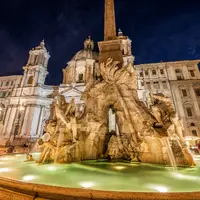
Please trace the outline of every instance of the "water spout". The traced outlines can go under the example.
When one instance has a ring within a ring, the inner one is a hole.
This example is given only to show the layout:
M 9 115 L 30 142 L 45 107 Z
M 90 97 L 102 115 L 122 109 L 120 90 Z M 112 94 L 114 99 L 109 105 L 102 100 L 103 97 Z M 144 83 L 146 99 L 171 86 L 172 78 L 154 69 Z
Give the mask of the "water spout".
M 58 136 L 56 150 L 55 154 L 54 163 L 58 162 L 57 161 L 58 155 L 60 145 L 62 140 L 61 133 L 57 133 L 60 134 Z
M 164 143 L 166 147 L 167 153 L 169 157 L 170 161 L 170 163 L 174 172 L 178 171 L 177 170 L 177 167 L 175 158 L 172 150 L 170 142 L 168 137 L 164 137 L 166 138 L 163 138 Z

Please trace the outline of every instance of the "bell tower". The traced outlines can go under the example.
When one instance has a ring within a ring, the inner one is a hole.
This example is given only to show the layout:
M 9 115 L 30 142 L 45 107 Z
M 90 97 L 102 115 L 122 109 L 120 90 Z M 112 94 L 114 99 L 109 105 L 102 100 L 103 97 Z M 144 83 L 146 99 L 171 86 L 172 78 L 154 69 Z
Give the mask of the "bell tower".
M 114 61 L 118 61 L 122 66 L 123 62 L 123 57 L 121 47 L 121 43 L 120 39 L 117 38 L 116 29 L 115 13 L 114 4 L 114 0 L 105 0 L 104 22 L 104 41 L 98 43 L 100 52 L 99 58 L 100 64 L 106 62 L 108 58 L 113 58 Z
M 45 46 L 44 40 L 43 39 L 39 46 L 36 47 L 29 51 L 29 58 L 27 63 L 25 67 L 23 67 L 24 70 L 24 74 L 23 79 L 21 85 L 21 87 L 34 87 L 39 85 L 44 85 L 46 77 L 48 73 L 47 70 L 48 63 L 50 56 L 48 51 L 47 53 L 47 50 Z

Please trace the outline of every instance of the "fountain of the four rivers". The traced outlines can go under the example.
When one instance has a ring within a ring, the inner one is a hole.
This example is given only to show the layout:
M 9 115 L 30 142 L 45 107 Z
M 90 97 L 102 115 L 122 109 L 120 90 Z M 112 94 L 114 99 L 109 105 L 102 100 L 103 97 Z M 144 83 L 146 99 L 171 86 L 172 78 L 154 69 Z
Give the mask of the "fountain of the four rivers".
M 105 0 L 105 14 L 104 41 L 99 42 L 100 58 L 100 73 L 97 80 L 91 79 L 87 85 L 82 97 L 85 103 L 83 111 L 77 111 L 74 99 L 67 103 L 64 96 L 58 95 L 53 103 L 51 117 L 45 124 L 45 134 L 37 143 L 43 148 L 41 154 L 33 153 L 24 163 L 25 155 L 8 155 L 0 158 L 0 165 L 4 167 L 0 169 L 0 199 L 7 199 L 112 199 L 200 199 L 198 191 L 200 187 L 200 170 L 195 164 L 193 158 L 184 144 L 182 133 L 181 123 L 176 114 L 172 101 L 161 95 L 154 95 L 150 94 L 153 105 L 149 110 L 137 97 L 137 74 L 131 63 L 124 66 L 120 42 L 116 36 L 116 31 L 114 9 L 114 0 Z M 109 122 L 108 113 L 111 108 L 115 115 L 116 123 L 115 131 L 109 132 Z

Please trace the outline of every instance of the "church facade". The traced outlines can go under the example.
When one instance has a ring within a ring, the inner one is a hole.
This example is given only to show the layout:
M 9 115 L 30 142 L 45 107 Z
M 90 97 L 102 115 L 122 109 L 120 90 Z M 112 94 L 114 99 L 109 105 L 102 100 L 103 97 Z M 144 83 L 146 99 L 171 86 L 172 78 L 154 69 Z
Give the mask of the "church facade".
M 87 85 L 91 79 L 98 79 L 100 75 L 99 70 L 99 57 L 98 53 L 94 51 L 94 41 L 89 37 L 84 42 L 84 48 L 75 54 L 71 61 L 68 62 L 66 68 L 63 69 L 63 82 L 58 86 L 51 86 L 45 85 L 45 79 L 48 74 L 48 62 L 50 57 L 43 40 L 39 46 L 30 50 L 28 61 L 24 68 L 24 74 L 19 76 L 12 76 L 0 77 L 0 145 L 5 145 L 8 140 L 12 138 L 12 141 L 16 141 L 16 145 L 25 140 L 35 141 L 42 136 L 45 121 L 49 118 L 50 114 L 51 105 L 55 98 L 59 94 L 64 95 L 68 102 L 74 97 L 78 110 L 84 108 L 84 102 L 81 97 Z M 137 71 L 138 77 L 138 95 L 140 100 L 150 107 L 151 103 L 150 93 L 156 94 L 161 93 L 165 96 L 170 97 L 173 101 L 179 117 L 182 121 L 184 130 L 183 135 L 187 140 L 195 140 L 200 138 L 200 75 L 198 67 L 200 60 L 169 62 L 164 62 L 148 64 L 134 65 L 135 58 L 132 54 L 131 49 L 131 40 L 119 30 L 117 38 L 120 41 L 121 49 L 123 53 L 123 65 L 129 64 Z

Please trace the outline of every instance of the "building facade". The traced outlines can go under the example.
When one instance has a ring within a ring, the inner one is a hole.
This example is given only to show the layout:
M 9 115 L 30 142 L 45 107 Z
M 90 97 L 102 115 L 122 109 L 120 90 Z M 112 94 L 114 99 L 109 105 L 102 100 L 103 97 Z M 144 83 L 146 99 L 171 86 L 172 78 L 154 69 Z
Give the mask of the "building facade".
M 150 92 L 154 94 L 161 93 L 168 97 L 170 97 L 174 104 L 179 117 L 182 121 L 183 127 L 183 136 L 188 140 L 197 140 L 200 136 L 200 75 L 198 65 L 200 60 L 193 60 L 191 61 L 165 62 L 149 64 L 136 65 L 135 67 L 138 72 L 138 93 L 140 100 L 145 101 L 146 105 L 150 106 L 151 102 L 148 95 Z
M 43 133 L 44 122 L 49 118 L 50 114 L 51 105 L 54 100 L 54 97 L 58 94 L 64 95 L 68 102 L 74 97 L 78 109 L 82 109 L 84 105 L 84 101 L 80 98 L 86 87 L 86 85 L 92 79 L 98 79 L 100 75 L 99 70 L 99 57 L 98 53 L 94 51 L 94 41 L 89 37 L 84 42 L 83 49 L 76 53 L 72 59 L 63 70 L 63 82 L 58 86 L 51 86 L 45 85 L 45 80 L 48 73 L 48 63 L 50 56 L 43 40 L 38 47 L 34 48 L 29 52 L 29 56 L 27 64 L 23 68 L 25 73 L 20 76 L 16 76 L 0 77 L 0 145 L 5 145 L 8 140 L 13 137 L 17 142 L 24 139 L 36 141 Z M 134 65 L 135 58 L 132 54 L 131 49 L 131 40 L 119 30 L 117 39 L 120 40 L 121 48 L 123 55 L 123 65 L 130 64 L 137 71 L 138 77 L 138 95 L 140 100 L 148 106 L 152 105 L 148 93 L 161 93 L 171 98 L 174 103 L 175 107 L 180 118 L 183 122 L 184 130 L 184 136 L 188 138 L 195 139 L 200 138 L 200 75 L 198 67 L 199 60 L 190 61 L 168 62 L 154 63 L 150 64 Z

